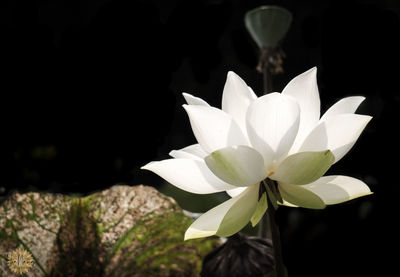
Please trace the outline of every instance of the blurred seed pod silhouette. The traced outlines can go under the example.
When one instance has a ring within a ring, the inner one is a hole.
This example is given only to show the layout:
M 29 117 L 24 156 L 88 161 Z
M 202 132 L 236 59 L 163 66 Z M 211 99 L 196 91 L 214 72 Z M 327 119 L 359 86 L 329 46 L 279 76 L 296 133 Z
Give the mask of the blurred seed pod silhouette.
M 228 237 L 226 242 L 208 254 L 204 259 L 201 273 L 201 277 L 265 277 L 273 271 L 275 263 L 273 249 L 271 240 L 257 237 L 248 236 L 238 233 L 230 237 Z

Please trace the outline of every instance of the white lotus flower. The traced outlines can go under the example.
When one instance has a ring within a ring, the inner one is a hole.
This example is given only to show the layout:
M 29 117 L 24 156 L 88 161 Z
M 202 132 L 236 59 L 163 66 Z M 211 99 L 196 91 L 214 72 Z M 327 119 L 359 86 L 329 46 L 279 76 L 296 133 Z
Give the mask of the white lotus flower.
M 265 185 L 270 197 L 274 196 L 273 191 L 278 188 L 281 204 L 317 209 L 349 200 L 372 193 L 367 185 L 358 179 L 346 176 L 328 176 L 322 177 L 332 164 L 341 159 L 352 147 L 372 117 L 353 113 L 365 97 L 348 97 L 336 102 L 320 119 L 320 101 L 316 78 L 316 67 L 292 79 L 281 93 L 271 93 L 258 98 L 242 79 L 233 72 L 229 72 L 222 96 L 222 109 L 213 108 L 203 100 L 188 94 L 183 94 L 188 104 L 183 106 L 189 116 L 191 126 L 198 143 L 179 150 L 170 151 L 171 159 L 150 163 L 141 168 L 152 171 L 180 189 L 199 194 L 205 194 L 226 191 L 232 198 L 203 214 L 186 231 L 185 240 L 215 235 L 229 236 L 239 231 L 251 220 L 255 225 L 267 208 L 264 193 L 260 199 L 260 185 Z M 275 182 L 279 187 L 270 186 Z

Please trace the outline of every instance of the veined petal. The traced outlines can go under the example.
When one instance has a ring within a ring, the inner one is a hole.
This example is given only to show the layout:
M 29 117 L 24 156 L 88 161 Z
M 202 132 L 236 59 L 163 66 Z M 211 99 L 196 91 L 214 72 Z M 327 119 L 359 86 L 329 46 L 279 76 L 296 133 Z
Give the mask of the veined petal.
M 210 153 L 218 149 L 234 145 L 248 145 L 248 141 L 235 121 L 230 115 L 216 108 L 197 105 L 183 105 L 188 114 L 193 132 L 198 142 L 205 151 Z
M 240 194 L 213 208 L 198 218 L 188 229 L 185 234 L 185 240 L 210 236 L 214 235 L 223 236 L 223 237 L 232 235 L 241 230 L 249 221 L 256 209 L 259 190 L 259 184 L 247 188 Z
M 246 188 L 247 187 L 240 187 L 230 190 L 225 191 L 227 192 L 227 193 L 230 197 L 234 197 L 238 195 L 243 192 Z
M 208 168 L 204 161 L 180 158 L 178 159 L 171 159 L 155 162 L 151 162 L 141 168 L 152 171 L 173 185 L 181 189 L 192 193 L 203 194 L 207 194 L 234 189 L 235 187 L 224 182 L 215 176 Z
M 367 185 L 362 181 L 352 177 L 338 175 L 340 176 L 325 176 L 310 184 L 304 185 L 303 187 L 313 192 L 319 196 L 323 200 L 326 205 L 336 204 L 351 200 L 363 196 L 368 195 L 372 193 Z
M 231 71 L 228 73 L 226 82 L 224 88 L 222 98 L 222 110 L 231 115 L 239 125 L 242 129 L 244 133 L 246 131 L 245 123 L 246 113 L 249 106 L 257 97 L 254 93 L 240 77 L 236 74 Z
M 352 114 L 356 111 L 358 107 L 365 99 L 365 97 L 359 96 L 353 96 L 351 97 L 347 97 L 340 100 L 330 107 L 324 114 L 321 118 L 320 120 L 323 121 L 328 119 L 329 118 L 339 114 L 345 114 L 349 113 Z
M 207 102 L 200 98 L 187 93 L 182 93 L 186 101 L 189 105 L 198 105 L 205 106 L 209 107 L 210 106 Z
M 179 150 L 173 150 L 168 154 L 172 157 L 177 158 L 181 158 L 198 159 L 203 160 L 208 154 L 203 150 L 199 144 L 193 144 Z
M 283 200 L 288 202 L 291 204 L 301 207 L 313 209 L 322 209 L 326 207 L 326 206 L 322 199 L 315 193 L 304 186 L 286 184 L 281 182 L 278 183 L 278 188 Z
M 369 116 L 355 114 L 337 114 L 339 115 L 332 116 L 323 121 L 318 124 L 306 138 L 298 151 L 320 151 L 326 149 L 330 149 L 335 157 L 335 162 L 339 161 L 353 146 L 368 123 L 373 118 Z
M 272 179 L 283 183 L 295 185 L 302 185 L 307 184 L 313 182 L 323 176 L 326 171 L 330 168 L 334 161 L 334 157 L 330 150 L 326 150 L 319 152 L 302 152 L 294 154 L 289 156 L 281 162 L 275 172 L 269 177 Z
M 205 158 L 205 161 L 210 170 L 218 177 L 222 180 L 232 185 L 241 187 L 254 185 L 254 184 L 258 183 L 267 177 L 267 173 L 264 167 L 264 160 L 260 153 L 248 146 L 231 146 L 213 152 Z
M 296 151 L 300 145 L 306 135 L 314 128 L 318 121 L 320 117 L 320 101 L 318 88 L 317 83 L 317 69 L 318 68 L 314 67 L 309 70 L 297 76 L 288 83 L 282 92 L 282 94 L 291 96 L 295 98 L 299 104 L 300 108 L 300 122 L 297 137 L 292 148 Z
M 286 156 L 297 134 L 299 123 L 300 110 L 297 102 L 292 97 L 283 95 L 278 93 L 270 93 L 255 100 L 249 107 L 246 118 L 247 122 L 247 128 L 249 139 L 253 147 L 259 151 L 263 156 L 267 167 L 272 158 L 272 160 L 278 160 L 282 157 Z

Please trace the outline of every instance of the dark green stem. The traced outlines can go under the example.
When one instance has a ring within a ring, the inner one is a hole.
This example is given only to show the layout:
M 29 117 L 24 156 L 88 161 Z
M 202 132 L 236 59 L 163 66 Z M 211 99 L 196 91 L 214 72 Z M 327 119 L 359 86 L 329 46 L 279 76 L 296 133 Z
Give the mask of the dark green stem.
M 267 215 L 263 216 L 267 218 L 268 216 L 271 235 L 271 237 L 273 244 L 275 260 L 275 266 L 276 276 L 279 277 L 285 277 L 285 271 L 283 261 L 282 250 L 281 245 L 280 234 L 278 226 L 276 223 L 275 218 L 275 213 L 276 211 L 273 204 L 272 205 L 271 198 L 269 197 L 267 198 L 268 204 Z M 275 182 L 270 180 L 270 181 L 266 183 L 271 186 L 276 186 Z
M 277 207 L 276 201 L 280 198 L 279 193 L 276 186 L 277 186 L 276 182 L 269 179 L 265 179 L 263 183 L 266 189 L 268 197 L 267 198 L 268 208 L 262 219 L 259 231 L 260 236 L 263 238 L 271 238 L 273 244 L 275 263 L 275 269 L 276 277 L 285 277 L 285 268 L 283 262 L 282 250 L 281 245 L 279 228 L 278 227 L 275 220 L 275 214 Z
M 273 52 L 272 49 L 268 48 L 262 48 L 260 54 L 258 67 L 257 65 L 257 71 L 263 74 L 263 93 L 266 94 L 272 92 L 272 81 L 270 67 L 271 66 L 270 61 L 270 57 Z

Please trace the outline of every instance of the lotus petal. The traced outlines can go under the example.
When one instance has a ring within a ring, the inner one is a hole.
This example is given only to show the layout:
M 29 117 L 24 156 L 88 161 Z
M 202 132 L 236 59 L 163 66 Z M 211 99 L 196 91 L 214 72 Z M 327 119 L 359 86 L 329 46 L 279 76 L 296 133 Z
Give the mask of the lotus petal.
M 243 192 L 246 188 L 247 187 L 237 187 L 237 188 L 230 190 L 225 191 L 227 192 L 227 193 L 230 197 L 234 197 L 238 195 Z
M 149 170 L 157 174 L 168 182 L 181 189 L 193 193 L 202 194 L 206 194 L 224 191 L 236 188 L 235 187 L 224 182 L 218 178 L 211 172 L 203 161 L 179 158 L 180 159 L 168 159 L 156 162 L 151 162 L 141 168 L 144 169 Z
M 272 162 L 278 160 L 282 157 L 286 156 L 297 134 L 299 123 L 300 110 L 297 102 L 291 97 L 276 93 L 270 93 L 255 100 L 249 107 L 246 118 L 247 122 L 247 128 L 249 139 L 253 147 L 259 151 L 263 156 L 267 167 L 269 167 Z
M 278 187 L 283 200 L 288 202 L 291 204 L 301 207 L 313 209 L 322 209 L 326 207 L 324 201 L 315 193 L 304 186 L 294 185 L 287 184 L 279 182 Z
M 222 110 L 231 115 L 240 126 L 245 133 L 246 131 L 245 123 L 246 119 L 246 113 L 249 106 L 257 97 L 251 89 L 247 85 L 238 75 L 231 71 L 228 74 L 226 82 L 224 88 L 222 98 Z
M 354 113 L 357 109 L 360 104 L 365 100 L 365 97 L 357 96 L 353 96 L 351 97 L 347 97 L 340 100 L 330 107 L 324 114 L 321 118 L 320 120 L 322 121 L 327 120 L 327 119 L 339 114 Z
M 188 114 L 193 132 L 198 142 L 205 151 L 209 153 L 228 146 L 237 145 L 248 145 L 248 141 L 239 126 L 231 116 L 224 112 L 216 108 L 197 105 L 183 105 Z
M 177 158 L 181 158 L 198 159 L 203 160 L 208 154 L 203 150 L 199 144 L 194 144 L 189 146 L 188 146 L 179 150 L 173 150 L 168 154 L 172 157 Z
M 187 93 L 182 93 L 186 101 L 189 105 L 198 105 L 205 106 L 209 107 L 210 106 L 207 102 L 200 98 Z
M 302 152 L 291 155 L 281 162 L 276 170 L 270 177 L 272 179 L 283 183 L 297 185 L 301 185 L 310 183 L 318 179 L 325 174 L 325 173 L 330 167 L 334 161 L 334 157 L 330 150 L 324 150 L 326 151 L 314 152 Z
M 250 220 L 253 227 L 255 227 L 262 218 L 264 215 L 268 207 L 267 197 L 266 192 L 264 192 L 261 197 L 258 201 L 256 209 L 253 215 Z
M 340 203 L 344 202 L 363 196 L 367 195 L 372 194 L 368 186 L 362 181 L 352 177 L 339 175 L 337 176 L 325 176 L 310 184 L 304 185 L 303 187 L 313 192 L 319 196 L 323 200 L 326 205 L 331 205 Z
M 298 151 L 321 151 L 325 149 L 330 149 L 335 157 L 335 162 L 339 161 L 353 146 L 372 117 L 363 115 L 353 114 L 340 114 L 331 116 L 318 124 L 306 138 Z
M 205 158 L 205 161 L 210 170 L 218 177 L 222 180 L 230 184 L 241 187 L 246 186 L 250 186 L 260 182 L 267 177 L 267 173 L 264 167 L 264 161 L 262 156 L 257 151 L 250 147 L 246 146 L 231 146 L 213 152 Z
M 249 187 L 239 195 L 230 199 L 208 211 L 198 218 L 187 230 L 185 234 L 185 240 L 216 235 L 224 237 L 232 235 L 241 230 L 249 221 L 256 209 L 259 190 L 259 184 Z
M 296 152 L 301 143 L 309 132 L 313 129 L 318 122 L 320 117 L 320 101 L 318 88 L 317 83 L 317 69 L 318 68 L 314 67 L 309 70 L 297 76 L 290 81 L 286 86 L 282 92 L 283 95 L 288 95 L 294 97 L 299 104 L 300 108 L 300 121 L 298 133 L 291 152 Z

